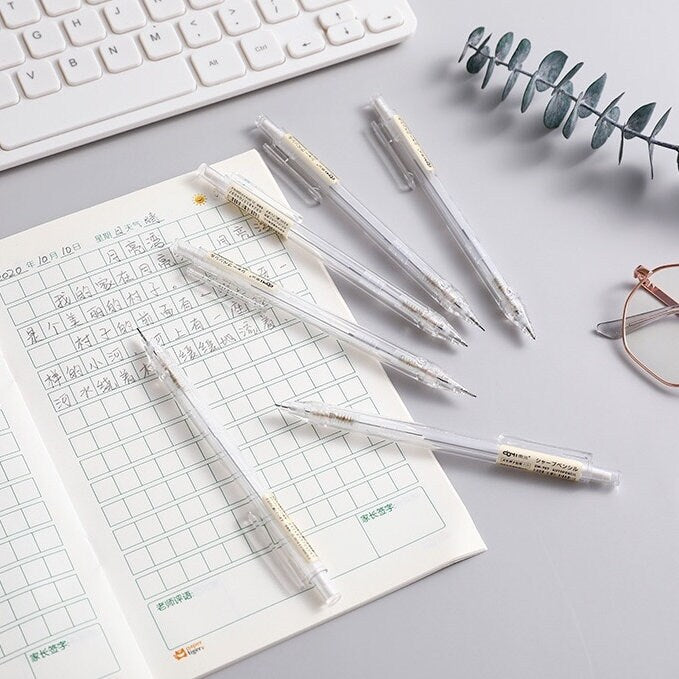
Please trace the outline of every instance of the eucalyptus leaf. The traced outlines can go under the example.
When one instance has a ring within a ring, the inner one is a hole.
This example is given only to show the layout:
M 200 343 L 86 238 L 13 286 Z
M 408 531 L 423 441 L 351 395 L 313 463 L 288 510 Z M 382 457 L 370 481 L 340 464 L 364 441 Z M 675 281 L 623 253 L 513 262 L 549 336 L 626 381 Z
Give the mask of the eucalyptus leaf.
M 583 93 L 581 93 L 578 98 L 570 113 L 562 130 L 562 134 L 566 139 L 570 138 L 574 130 L 578 120 L 579 119 L 578 112 L 581 101 L 582 101 Z
M 488 61 L 487 67 L 481 87 L 481 89 L 485 89 L 491 78 L 494 70 L 495 64 L 495 59 L 491 57 Z
M 663 115 L 656 124 L 651 132 L 650 139 L 653 140 L 662 129 L 667 121 L 668 118 L 671 111 L 670 107 Z
M 642 106 L 632 113 L 624 126 L 623 135 L 624 139 L 630 139 L 638 135 L 635 133 L 641 133 L 651 119 L 657 103 L 653 102 Z
M 559 75 L 563 69 L 567 59 L 567 55 L 561 51 L 555 50 L 547 55 L 540 64 L 537 72 L 539 78 L 536 83 L 536 87 L 539 92 L 547 90 L 549 86 L 554 84 Z
M 560 88 L 566 83 L 572 80 L 573 77 L 577 74 L 584 64 L 584 62 L 579 62 L 574 66 L 573 66 L 559 82 L 555 87 Z
M 514 36 L 513 32 L 507 32 L 501 37 L 496 46 L 495 53 L 495 59 L 499 61 L 503 61 L 508 55 L 514 40 Z
M 607 78 L 607 75 L 604 73 L 586 89 L 582 102 L 592 108 L 596 108 L 599 102 L 605 86 Z M 578 113 L 581 118 L 585 118 L 591 115 L 592 111 L 579 106 Z
M 555 91 L 550 100 L 545 110 L 543 118 L 544 125 L 549 129 L 555 129 L 559 127 L 568 113 L 570 107 L 573 88 L 572 82 L 566 82 L 563 86 Z
M 466 66 L 467 70 L 470 74 L 474 74 L 480 72 L 486 62 L 486 60 L 490 58 L 490 49 L 486 46 L 471 56 L 467 62 Z
M 531 50 L 531 44 L 529 40 L 523 37 L 518 44 L 517 47 L 509 61 L 508 66 L 509 71 L 513 71 L 521 67 Z
M 521 107 L 521 112 L 524 113 L 529 107 L 534 97 L 536 90 L 536 85 L 538 74 L 536 71 L 531 77 L 527 85 L 522 98 Z
M 614 105 L 608 112 L 605 118 L 601 118 L 599 122 L 597 122 L 591 142 L 591 147 L 596 150 L 602 146 L 608 139 L 616 128 L 615 127 L 614 123 L 618 121 L 620 116 L 620 108 Z
M 483 36 L 485 31 L 485 27 L 480 26 L 473 30 L 468 37 L 462 52 L 458 60 L 458 64 L 462 61 L 468 50 L 470 46 L 475 46 L 479 43 Z
M 658 133 L 662 130 L 668 118 L 671 111 L 670 107 L 657 122 L 652 131 L 648 141 L 648 145 L 649 161 L 652 180 L 654 177 L 654 167 L 653 158 L 655 149 L 655 145 L 653 142 Z
M 505 85 L 501 96 L 501 100 L 504 101 L 511 91 L 517 81 L 519 74 L 517 71 L 511 71 Z

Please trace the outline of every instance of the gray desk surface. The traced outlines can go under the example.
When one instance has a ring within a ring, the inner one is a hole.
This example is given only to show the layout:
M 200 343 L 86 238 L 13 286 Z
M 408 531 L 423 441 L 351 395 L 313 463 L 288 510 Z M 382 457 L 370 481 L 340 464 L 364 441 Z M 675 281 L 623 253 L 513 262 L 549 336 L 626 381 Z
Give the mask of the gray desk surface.
M 676 4 L 668 0 L 651 3 L 589 2 L 414 1 L 421 22 L 415 38 L 393 49 L 4 173 L 0 179 L 1 231 L 8 234 L 193 169 L 200 161 L 226 158 L 254 145 L 247 128 L 258 113 L 265 112 L 302 138 L 393 226 L 466 291 L 489 329 L 485 334 L 469 330 L 470 349 L 451 353 L 417 336 L 346 285 L 340 285 L 357 317 L 437 359 L 480 395 L 477 400 L 447 399 L 399 380 L 397 385 L 415 418 L 482 437 L 504 432 L 596 451 L 600 463 L 623 470 L 623 486 L 611 493 L 548 482 L 447 460 L 441 461 L 477 523 L 490 551 L 219 672 L 220 678 L 465 676 L 483 678 L 668 677 L 676 673 L 679 552 L 676 434 L 677 394 L 655 386 L 625 362 L 619 345 L 593 336 L 595 322 L 618 316 L 637 263 L 653 266 L 677 260 L 679 180 L 671 153 L 658 150 L 656 182 L 648 181 L 642 142 L 629 143 L 624 164 L 616 167 L 616 140 L 592 156 L 588 150 L 592 120 L 582 121 L 570 142 L 540 126 L 545 94 L 524 117 L 519 112 L 520 91 L 500 107 L 497 83 L 483 93 L 453 60 L 468 32 L 483 23 L 498 35 L 509 29 L 533 39 L 535 54 L 527 63 L 535 66 L 546 51 L 559 48 L 586 64 L 576 81 L 583 86 L 608 69 L 610 98 L 624 89 L 623 114 L 659 96 L 659 112 L 679 103 L 676 87 Z M 398 193 L 362 133 L 367 126 L 362 106 L 378 88 L 405 115 L 482 238 L 528 306 L 539 336 L 538 342 L 522 341 L 504 324 L 427 204 L 420 197 Z M 306 216 L 319 230 L 388 273 L 391 265 L 328 208 L 317 208 Z M 667 124 L 665 138 L 679 140 L 679 114 Z

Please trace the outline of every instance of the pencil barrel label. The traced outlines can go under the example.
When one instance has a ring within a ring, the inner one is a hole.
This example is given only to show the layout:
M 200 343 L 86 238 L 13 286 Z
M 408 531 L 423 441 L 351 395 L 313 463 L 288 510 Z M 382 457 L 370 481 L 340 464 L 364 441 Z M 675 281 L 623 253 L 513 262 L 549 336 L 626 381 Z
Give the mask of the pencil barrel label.
M 285 238 L 293 225 L 293 221 L 288 217 L 264 203 L 253 193 L 242 187 L 233 185 L 229 188 L 225 195 L 227 199 L 244 213 L 254 218 L 264 226 L 274 231 Z
M 513 446 L 501 446 L 498 451 L 496 464 L 526 471 L 537 474 L 574 482 L 580 481 L 584 467 L 584 463 L 578 460 L 549 454 Z
M 282 507 L 273 493 L 263 497 L 273 516 L 290 541 L 297 549 L 306 561 L 310 563 L 320 560 L 313 548 L 293 521 Z
M 213 260 L 222 266 L 230 270 L 235 271 L 253 281 L 257 286 L 266 290 L 272 290 L 276 287 L 273 282 L 251 270 L 237 263 L 227 259 L 218 253 L 211 252 L 209 256 Z
M 326 184 L 331 185 L 338 182 L 337 176 L 297 139 L 292 134 L 287 134 L 285 138 L 295 149 L 299 155 L 299 160 L 304 164 L 316 175 L 320 174 Z
M 419 142 L 410 130 L 405 122 L 400 116 L 396 115 L 393 119 L 396 125 L 402 134 L 407 143 L 415 154 L 415 157 L 422 170 L 427 173 L 434 173 L 434 166 L 422 148 Z

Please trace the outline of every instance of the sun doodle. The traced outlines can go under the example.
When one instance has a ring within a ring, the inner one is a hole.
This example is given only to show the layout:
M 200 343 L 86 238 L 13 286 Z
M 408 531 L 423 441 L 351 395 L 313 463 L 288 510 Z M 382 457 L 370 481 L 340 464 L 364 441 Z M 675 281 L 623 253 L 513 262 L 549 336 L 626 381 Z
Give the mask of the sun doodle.
M 202 194 L 198 194 L 194 195 L 193 200 L 194 204 L 199 205 L 203 205 L 207 202 L 207 198 L 206 195 Z

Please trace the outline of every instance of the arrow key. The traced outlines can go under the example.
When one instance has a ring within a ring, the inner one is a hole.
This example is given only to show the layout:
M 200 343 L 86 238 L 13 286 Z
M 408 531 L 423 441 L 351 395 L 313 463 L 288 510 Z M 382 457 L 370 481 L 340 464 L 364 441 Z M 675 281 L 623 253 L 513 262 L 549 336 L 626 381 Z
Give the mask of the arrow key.
M 216 21 L 210 13 L 205 12 L 201 12 L 185 18 L 179 24 L 181 32 L 187 45 L 192 48 L 198 48 L 218 41 L 221 37 L 221 31 Z
M 294 58 L 302 58 L 320 52 L 325 49 L 325 41 L 322 33 L 316 32 L 305 34 L 292 39 L 287 46 L 288 53 Z
M 369 30 L 374 33 L 377 33 L 392 29 L 402 25 L 404 21 L 402 14 L 398 9 L 394 8 L 390 10 L 383 10 L 378 12 L 374 12 L 369 15 L 366 22 Z
M 355 19 L 344 21 L 344 22 L 333 25 L 327 29 L 328 40 L 334 45 L 341 45 L 363 38 L 365 33 L 362 23 Z

